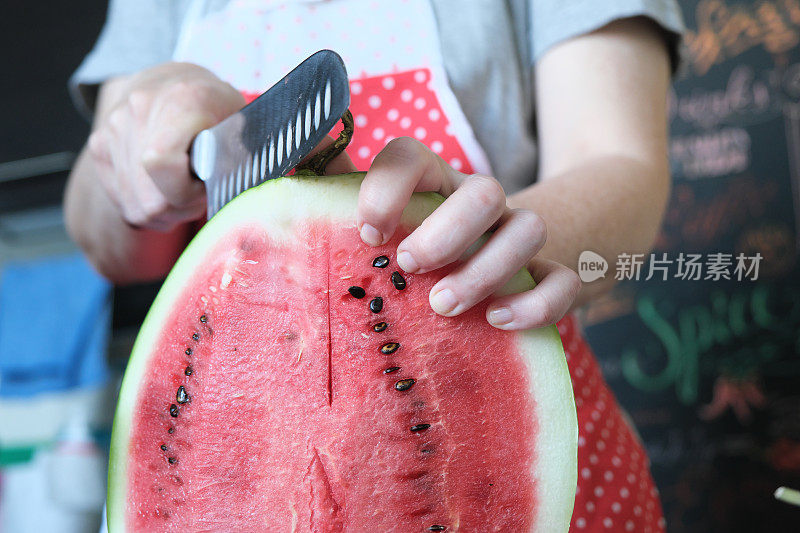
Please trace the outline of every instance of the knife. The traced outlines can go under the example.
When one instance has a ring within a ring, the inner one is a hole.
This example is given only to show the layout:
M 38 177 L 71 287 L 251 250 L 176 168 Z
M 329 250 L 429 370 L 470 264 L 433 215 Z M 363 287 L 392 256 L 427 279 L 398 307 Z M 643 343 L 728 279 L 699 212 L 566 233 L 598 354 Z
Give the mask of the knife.
M 321 50 L 308 58 L 255 100 L 213 127 L 202 131 L 195 137 L 190 148 L 190 166 L 195 175 L 205 183 L 207 198 L 207 218 L 211 219 L 221 208 L 240 193 L 267 180 L 283 176 L 300 162 L 326 136 L 345 113 L 350 103 L 349 83 L 344 63 L 338 54 L 330 50 Z

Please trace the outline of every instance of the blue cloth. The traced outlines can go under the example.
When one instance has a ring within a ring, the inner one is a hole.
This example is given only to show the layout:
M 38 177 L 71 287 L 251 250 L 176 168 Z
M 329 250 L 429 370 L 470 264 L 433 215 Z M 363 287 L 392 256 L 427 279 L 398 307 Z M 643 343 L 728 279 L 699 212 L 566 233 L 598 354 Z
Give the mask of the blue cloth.
M 111 313 L 109 284 L 95 272 L 81 255 L 76 254 L 22 262 L 6 263 L 0 275 L 0 397 L 24 397 L 42 393 L 99 385 L 108 379 L 106 353 Z

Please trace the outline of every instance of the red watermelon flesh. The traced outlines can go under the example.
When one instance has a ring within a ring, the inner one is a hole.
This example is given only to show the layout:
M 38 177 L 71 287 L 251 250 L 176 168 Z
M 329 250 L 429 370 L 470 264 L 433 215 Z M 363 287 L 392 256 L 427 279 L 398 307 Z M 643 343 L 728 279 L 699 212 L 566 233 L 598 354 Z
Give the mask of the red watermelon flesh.
M 449 269 L 421 275 L 404 274 L 393 259 L 398 244 L 434 206 L 429 203 L 407 218 L 391 242 L 376 249 L 362 244 L 352 217 L 338 217 L 318 197 L 316 210 L 287 212 L 278 229 L 244 215 L 260 202 L 235 201 L 205 228 L 171 275 L 141 331 L 124 384 L 114 430 L 110 479 L 109 516 L 110 530 L 149 531 L 541 531 L 566 530 L 574 487 L 574 410 L 560 374 L 549 377 L 560 385 L 561 398 L 551 398 L 559 388 L 542 389 L 531 348 L 552 361 L 553 339 L 521 340 L 520 335 L 492 328 L 485 320 L 485 303 L 457 318 L 438 317 L 427 303 L 430 289 Z M 284 179 L 286 191 L 273 184 L 271 196 L 285 194 L 284 204 L 326 194 L 313 189 L 343 188 L 349 197 L 357 193 L 358 177 L 335 180 Z M 543 429 L 561 440 L 561 450 L 545 449 Z M 239 214 L 222 219 L 239 203 Z M 565 417 L 552 429 L 554 415 Z

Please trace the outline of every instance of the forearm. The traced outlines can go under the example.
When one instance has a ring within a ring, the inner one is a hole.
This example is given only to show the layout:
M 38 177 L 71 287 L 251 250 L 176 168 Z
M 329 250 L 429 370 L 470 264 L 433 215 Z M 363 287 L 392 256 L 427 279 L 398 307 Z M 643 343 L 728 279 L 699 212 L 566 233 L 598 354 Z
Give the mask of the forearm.
M 123 220 L 119 207 L 113 203 L 100 183 L 96 168 L 84 149 L 73 167 L 67 186 L 64 203 L 66 227 L 71 237 L 85 252 L 90 261 L 100 273 L 115 283 L 124 284 L 140 281 L 148 281 L 163 278 L 169 270 L 189 239 L 189 227 L 185 224 L 165 233 L 149 230 L 135 229 Z
M 556 176 L 549 176 L 532 186 L 511 197 L 508 203 L 513 207 L 531 209 L 545 220 L 548 230 L 547 242 L 539 256 L 559 262 L 573 269 L 577 269 L 579 254 L 586 249 L 599 254 L 609 262 L 609 271 L 604 279 L 584 284 L 574 306 L 579 306 L 609 289 L 614 284 L 614 267 L 619 253 L 644 253 L 650 249 L 656 239 L 669 193 L 669 177 L 666 160 L 661 164 L 646 163 L 629 157 L 610 155 L 590 159 Z
M 613 22 L 593 32 L 571 39 L 552 48 L 536 62 L 536 92 L 540 174 L 538 182 L 513 198 L 512 204 L 530 208 L 545 219 L 549 234 L 542 255 L 576 270 L 581 251 L 590 250 L 602 255 L 610 265 L 605 278 L 584 284 L 575 305 L 583 303 L 613 286 L 615 261 L 620 253 L 643 253 L 649 250 L 656 238 L 669 194 L 667 143 L 666 97 L 669 85 L 669 60 L 660 31 L 647 18 L 636 17 Z

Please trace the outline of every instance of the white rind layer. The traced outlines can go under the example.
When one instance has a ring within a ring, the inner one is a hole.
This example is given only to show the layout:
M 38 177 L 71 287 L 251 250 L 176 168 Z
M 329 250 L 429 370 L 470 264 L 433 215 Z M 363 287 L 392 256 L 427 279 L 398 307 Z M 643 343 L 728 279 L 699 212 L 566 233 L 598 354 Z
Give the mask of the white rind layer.
M 196 271 L 202 268 L 208 252 L 218 241 L 239 227 L 256 223 L 266 228 L 273 240 L 288 242 L 293 238 L 293 227 L 298 220 L 323 218 L 354 226 L 358 192 L 363 173 L 317 178 L 305 177 L 271 180 L 240 195 L 219 212 L 197 235 L 180 257 L 152 305 L 138 336 L 123 380 L 113 427 L 109 471 L 108 506 L 108 526 L 111 533 L 125 532 L 126 474 L 128 447 L 133 411 L 150 355 L 161 331 L 161 325 L 167 322 L 172 303 L 179 297 Z M 559 335 L 555 326 L 519 333 L 518 345 L 528 370 L 531 396 L 535 399 L 538 442 L 536 448 L 537 461 L 533 466 L 538 514 L 534 520 L 534 532 L 551 533 L 568 530 L 573 507 L 577 477 L 577 421 L 570 377 Z M 438 194 L 414 194 L 401 221 L 410 226 L 418 226 L 443 200 Z M 520 271 L 504 288 L 503 292 L 514 293 L 533 288 L 533 281 L 527 271 Z

